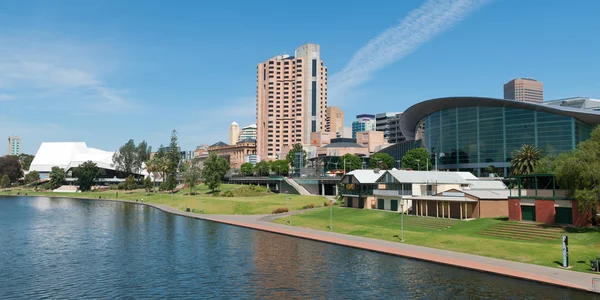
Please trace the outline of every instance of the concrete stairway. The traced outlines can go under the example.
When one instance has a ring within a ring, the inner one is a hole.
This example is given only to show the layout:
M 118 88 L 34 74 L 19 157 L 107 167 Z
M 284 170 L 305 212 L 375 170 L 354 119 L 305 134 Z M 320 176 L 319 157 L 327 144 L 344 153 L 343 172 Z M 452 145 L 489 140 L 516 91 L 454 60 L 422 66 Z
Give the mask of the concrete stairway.
M 297 191 L 301 195 L 312 195 L 308 190 L 299 184 L 294 180 L 290 178 L 284 177 L 284 180 Z
M 73 193 L 77 192 L 78 188 L 78 186 L 67 185 L 63 185 L 59 187 L 58 188 L 53 190 L 53 192 L 64 193 Z

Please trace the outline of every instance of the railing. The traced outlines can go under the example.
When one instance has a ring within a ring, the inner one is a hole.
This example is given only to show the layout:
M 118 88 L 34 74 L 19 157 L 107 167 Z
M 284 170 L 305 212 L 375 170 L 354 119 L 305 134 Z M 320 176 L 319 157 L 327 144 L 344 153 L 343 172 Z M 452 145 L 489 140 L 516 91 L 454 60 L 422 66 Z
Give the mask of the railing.
M 373 195 L 380 196 L 395 196 L 412 195 L 412 191 L 410 190 L 386 190 L 376 189 L 374 190 L 373 191 Z

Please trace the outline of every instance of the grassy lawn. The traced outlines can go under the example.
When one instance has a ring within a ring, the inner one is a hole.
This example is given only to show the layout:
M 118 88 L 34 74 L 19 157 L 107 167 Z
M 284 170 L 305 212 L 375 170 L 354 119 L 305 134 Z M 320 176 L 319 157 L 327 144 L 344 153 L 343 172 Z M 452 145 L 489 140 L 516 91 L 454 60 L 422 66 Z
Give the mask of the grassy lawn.
M 313 204 L 316 206 L 322 206 L 326 199 L 319 196 L 287 195 L 283 194 L 269 194 L 253 197 L 233 197 L 213 196 L 205 185 L 200 185 L 196 191 L 196 195 L 189 195 L 189 190 L 185 190 L 172 194 L 160 192 L 148 194 L 143 190 L 126 191 L 118 190 L 100 191 L 80 193 L 66 193 L 36 192 L 32 190 L 12 188 L 12 189 L 0 190 L 0 195 L 14 195 L 20 192 L 22 196 L 26 193 L 30 196 L 48 196 L 78 198 L 101 198 L 116 199 L 116 194 L 118 191 L 118 199 L 122 200 L 135 201 L 137 199 L 142 199 L 146 202 L 168 205 L 183 210 L 187 208 L 194 209 L 195 212 L 202 211 L 206 214 L 238 214 L 242 215 L 255 214 L 271 214 L 275 208 L 286 207 L 286 196 L 291 197 L 290 206 L 291 210 L 297 210 L 308 204 Z M 234 185 L 226 184 L 221 186 L 221 192 L 237 189 L 240 185 Z
M 452 221 L 404 215 L 404 243 L 515 261 L 552 267 L 556 267 L 562 263 L 562 245 L 559 236 L 563 234 L 559 232 L 554 240 L 517 240 L 504 237 L 487 236 L 480 233 L 492 227 L 515 223 L 501 219 L 480 219 L 469 221 Z M 333 232 L 399 242 L 400 232 L 400 214 L 382 211 L 345 208 L 333 206 Z M 600 253 L 600 233 L 596 230 L 582 230 L 578 232 L 574 229 L 568 231 L 569 241 L 569 261 L 575 271 L 590 272 L 589 260 L 596 258 Z M 293 225 L 319 230 L 329 230 L 329 207 L 294 215 L 292 221 Z M 287 225 L 288 218 L 281 218 L 273 222 Z

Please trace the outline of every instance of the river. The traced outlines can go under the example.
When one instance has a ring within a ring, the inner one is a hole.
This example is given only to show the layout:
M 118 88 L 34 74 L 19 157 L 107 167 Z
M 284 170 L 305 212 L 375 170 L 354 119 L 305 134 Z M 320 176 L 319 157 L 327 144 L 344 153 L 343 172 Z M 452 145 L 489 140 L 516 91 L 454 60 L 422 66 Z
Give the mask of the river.
M 167 298 L 274 299 L 297 298 L 359 299 L 600 299 L 592 294 L 525 281 L 317 242 L 169 214 L 147 206 L 119 202 L 38 197 L 0 197 L 0 299 L 20 298 L 77 299 L 102 298 Z

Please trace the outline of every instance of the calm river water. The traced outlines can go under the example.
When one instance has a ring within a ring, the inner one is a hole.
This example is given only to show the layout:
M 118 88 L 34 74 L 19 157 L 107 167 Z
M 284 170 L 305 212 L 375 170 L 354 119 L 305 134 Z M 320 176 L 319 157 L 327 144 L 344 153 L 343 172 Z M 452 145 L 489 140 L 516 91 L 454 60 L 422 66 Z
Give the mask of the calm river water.
M 65 198 L 0 197 L 0 299 L 22 298 L 73 299 L 96 298 L 212 298 L 241 299 L 268 298 L 275 299 L 298 298 L 366 299 L 594 299 L 595 295 L 508 278 L 332 245 L 177 216 L 144 206 L 124 203 L 69 199 Z

